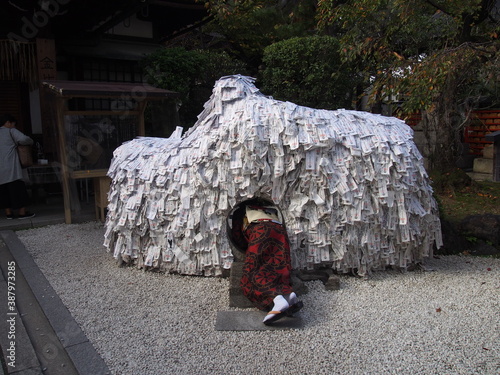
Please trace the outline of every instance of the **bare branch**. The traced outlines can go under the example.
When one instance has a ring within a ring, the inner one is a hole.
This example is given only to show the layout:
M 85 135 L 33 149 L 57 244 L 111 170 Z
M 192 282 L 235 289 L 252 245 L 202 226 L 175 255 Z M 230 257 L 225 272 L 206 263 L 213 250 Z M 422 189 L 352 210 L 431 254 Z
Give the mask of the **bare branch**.
M 433 7 L 438 10 L 446 14 L 451 16 L 452 14 L 444 8 L 441 6 L 435 3 L 434 1 L 430 0 L 425 0 L 425 2 Z

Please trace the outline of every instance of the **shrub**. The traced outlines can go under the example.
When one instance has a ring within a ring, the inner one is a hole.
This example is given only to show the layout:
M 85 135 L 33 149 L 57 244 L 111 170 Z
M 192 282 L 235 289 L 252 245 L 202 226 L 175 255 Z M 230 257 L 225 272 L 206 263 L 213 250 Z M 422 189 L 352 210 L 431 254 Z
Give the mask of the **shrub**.
M 336 38 L 328 36 L 311 36 L 307 37 L 297 37 L 275 43 L 265 48 L 263 59 L 264 67 L 260 73 L 260 80 L 262 84 L 262 91 L 278 100 L 285 100 L 309 107 L 327 109 L 352 108 L 355 97 L 355 90 L 360 78 L 350 67 L 342 63 L 339 52 L 339 44 Z
M 186 128 L 194 124 L 203 109 L 203 105 L 209 98 L 213 87 L 216 80 L 223 76 L 233 74 L 245 74 L 245 68 L 243 64 L 222 51 L 194 50 L 189 51 L 181 47 L 162 48 L 145 57 L 141 63 L 148 82 L 154 86 L 178 92 L 180 96 L 179 101 L 179 116 L 181 124 Z

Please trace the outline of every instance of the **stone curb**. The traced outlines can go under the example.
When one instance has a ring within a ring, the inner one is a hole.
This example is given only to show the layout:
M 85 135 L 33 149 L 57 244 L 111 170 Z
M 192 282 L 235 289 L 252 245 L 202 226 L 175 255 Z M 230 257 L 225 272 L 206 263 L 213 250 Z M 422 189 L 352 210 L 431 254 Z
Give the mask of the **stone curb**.
M 16 263 L 17 268 L 20 270 L 40 307 L 42 313 L 49 323 L 52 328 L 55 335 L 52 339 L 54 345 L 57 345 L 56 340 L 58 341 L 71 360 L 78 374 L 85 375 L 109 375 L 110 371 L 105 363 L 81 329 L 32 258 L 21 241 L 13 231 L 0 231 L 0 237 L 2 238 Z M 26 319 L 36 319 L 40 320 L 43 317 L 37 316 L 31 317 L 27 316 Z M 73 373 L 66 367 L 64 374 L 68 375 Z

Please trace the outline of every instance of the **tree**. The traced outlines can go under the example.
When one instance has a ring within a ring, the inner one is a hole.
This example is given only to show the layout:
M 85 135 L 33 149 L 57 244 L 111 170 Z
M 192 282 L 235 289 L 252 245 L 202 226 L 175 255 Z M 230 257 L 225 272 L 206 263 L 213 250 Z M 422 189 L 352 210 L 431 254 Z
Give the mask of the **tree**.
M 181 124 L 186 128 L 194 124 L 203 108 L 203 104 L 208 100 L 215 82 L 222 76 L 233 74 L 245 74 L 246 72 L 244 64 L 236 60 L 223 51 L 195 50 L 189 51 L 181 47 L 162 48 L 145 57 L 141 62 L 148 82 L 157 87 L 175 91 L 180 94 L 179 103 L 180 107 L 179 114 Z
M 328 109 L 351 108 L 354 100 L 356 83 L 361 77 L 347 65 L 342 63 L 339 51 L 339 44 L 336 38 L 328 36 L 311 36 L 309 37 L 297 37 L 275 43 L 265 48 L 263 59 L 264 67 L 259 77 L 262 84 L 262 91 L 280 100 L 285 100 L 309 107 Z
M 253 74 L 257 73 L 262 57 L 264 48 L 276 42 L 298 36 L 304 36 L 313 34 L 316 27 L 315 15 L 317 0 L 247 0 L 237 1 L 215 0 L 198 0 L 204 1 L 210 14 L 215 19 L 211 24 L 212 31 L 222 35 L 229 42 L 232 54 L 247 65 Z
M 429 143 L 428 157 L 431 169 L 445 170 L 454 165 L 460 146 L 460 132 L 467 120 L 470 109 L 480 103 L 480 98 L 498 96 L 500 79 L 499 72 L 499 8 L 495 6 L 496 0 L 348 0 L 344 1 L 320 0 L 318 4 L 318 19 L 320 30 L 331 33 L 340 33 L 343 58 L 364 73 L 371 86 L 371 99 L 389 98 L 392 94 L 402 97 L 402 111 L 407 114 L 419 111 L 423 114 L 422 126 L 429 139 L 434 136 L 434 141 Z

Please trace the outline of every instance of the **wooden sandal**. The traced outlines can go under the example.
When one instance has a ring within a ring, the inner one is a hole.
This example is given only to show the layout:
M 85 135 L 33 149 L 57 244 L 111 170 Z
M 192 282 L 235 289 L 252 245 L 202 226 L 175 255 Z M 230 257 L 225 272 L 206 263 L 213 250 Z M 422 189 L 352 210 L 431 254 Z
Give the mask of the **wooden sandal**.
M 282 318 L 287 315 L 286 313 L 288 309 L 287 310 L 281 311 L 272 311 L 268 312 L 268 313 L 264 319 L 263 323 L 266 325 L 268 325 Z M 265 318 L 270 317 L 267 319 Z
M 303 302 L 301 301 L 297 301 L 297 302 L 289 307 L 290 308 L 286 310 L 286 315 L 289 316 L 293 316 L 293 314 L 301 310 L 303 306 Z

